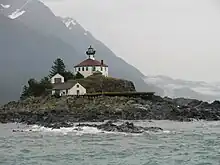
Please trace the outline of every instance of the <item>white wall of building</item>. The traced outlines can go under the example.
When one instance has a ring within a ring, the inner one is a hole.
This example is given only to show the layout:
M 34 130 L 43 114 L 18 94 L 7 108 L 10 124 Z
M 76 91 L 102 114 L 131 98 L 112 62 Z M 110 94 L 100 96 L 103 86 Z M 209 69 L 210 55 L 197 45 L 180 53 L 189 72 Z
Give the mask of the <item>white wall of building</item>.
M 94 70 L 94 67 L 90 66 L 88 67 L 75 67 L 74 70 L 74 74 L 77 74 L 77 72 L 81 73 L 84 77 L 87 77 L 93 75 L 94 72 L 99 71 L 103 74 L 101 75 L 108 77 L 108 67 L 97 66 L 96 65 Z
M 68 95 L 66 96 L 79 95 L 84 95 L 86 94 L 86 90 L 83 86 L 78 83 L 76 83 L 71 89 L 65 90 L 57 90 L 57 93 L 58 92 L 60 96 L 64 96 Z M 56 90 L 52 90 L 52 95 L 55 95 L 56 92 Z
M 61 79 L 61 83 L 64 83 L 64 77 L 62 75 L 58 74 L 57 74 L 51 78 L 51 83 L 54 84 L 55 84 L 55 79 L 59 79 L 60 78 Z
M 76 83 L 70 90 L 69 88 L 67 95 L 85 95 L 86 94 L 86 90 L 83 86 L 78 83 Z

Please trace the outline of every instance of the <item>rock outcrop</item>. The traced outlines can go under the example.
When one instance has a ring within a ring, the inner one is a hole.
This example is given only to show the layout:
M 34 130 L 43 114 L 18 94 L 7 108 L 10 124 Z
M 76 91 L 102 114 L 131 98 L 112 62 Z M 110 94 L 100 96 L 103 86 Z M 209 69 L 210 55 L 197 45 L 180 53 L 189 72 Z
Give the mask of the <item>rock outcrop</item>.
M 131 133 L 135 133 L 137 134 L 147 132 L 156 132 L 163 131 L 163 129 L 159 127 L 147 127 L 135 126 L 133 123 L 127 122 L 124 123 L 119 125 L 113 124 L 113 121 L 109 121 L 103 124 L 80 124 L 76 125 L 73 129 L 75 131 L 79 131 L 83 130 L 83 127 L 91 127 L 96 128 L 102 131 L 110 132 L 114 132 Z M 54 129 L 59 129 L 65 127 L 74 127 L 72 126 L 74 125 L 63 122 L 61 123 L 57 123 L 46 125 L 43 126 Z M 15 129 L 11 131 L 14 132 L 24 132 L 24 130 Z M 31 132 L 32 130 L 33 129 L 28 130 Z
M 31 124 L 37 124 L 50 127 L 62 126 L 69 126 L 69 123 L 78 122 L 102 122 L 106 120 L 116 120 L 120 119 L 125 120 L 165 120 L 188 121 L 197 120 L 207 120 L 211 121 L 220 120 L 220 102 L 218 101 L 211 103 L 204 102 L 196 100 L 179 98 L 179 99 L 162 98 L 158 96 L 154 96 L 150 99 L 135 98 L 129 97 L 93 97 L 95 98 L 87 97 L 72 97 L 71 96 L 58 98 L 53 97 L 37 98 L 29 98 L 25 100 L 16 102 L 11 102 L 5 105 L 0 108 L 0 123 L 17 122 Z
M 156 132 L 164 130 L 162 128 L 156 127 L 144 127 L 136 126 L 132 123 L 126 122 L 120 125 L 113 124 L 113 122 L 111 121 L 109 121 L 103 124 L 98 125 L 94 124 L 81 124 L 77 125 L 77 127 L 81 127 L 85 126 L 90 127 L 95 127 L 104 131 L 113 132 L 117 132 L 134 133 L 142 133 L 148 131 Z

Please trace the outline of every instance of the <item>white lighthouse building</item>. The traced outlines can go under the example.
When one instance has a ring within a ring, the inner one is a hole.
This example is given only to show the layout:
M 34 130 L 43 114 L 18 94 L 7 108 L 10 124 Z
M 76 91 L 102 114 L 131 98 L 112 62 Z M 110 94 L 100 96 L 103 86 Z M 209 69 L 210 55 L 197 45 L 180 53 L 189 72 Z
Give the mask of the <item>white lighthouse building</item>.
M 89 76 L 94 74 L 95 73 L 100 73 L 104 76 L 108 77 L 108 65 L 104 64 L 104 62 L 103 60 L 99 61 L 95 59 L 95 55 L 96 51 L 90 46 L 86 52 L 86 53 L 88 57 L 87 59 L 83 61 L 79 64 L 75 66 L 74 67 L 74 73 L 77 74 L 77 72 L 78 72 L 84 76 L 85 78 Z

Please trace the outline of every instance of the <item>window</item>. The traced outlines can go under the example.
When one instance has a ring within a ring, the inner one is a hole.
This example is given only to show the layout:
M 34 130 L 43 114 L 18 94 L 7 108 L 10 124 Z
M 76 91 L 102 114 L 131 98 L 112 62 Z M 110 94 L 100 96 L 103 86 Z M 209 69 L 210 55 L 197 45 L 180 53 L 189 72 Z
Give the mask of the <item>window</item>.
M 101 71 L 103 71 L 103 67 L 101 67 Z
M 97 70 L 96 69 L 95 65 L 93 68 L 93 71 Z
M 84 71 L 84 67 L 82 67 L 82 71 Z
M 86 71 L 88 71 L 88 67 L 86 67 Z
M 56 84 L 59 83 L 63 82 L 62 81 L 62 79 L 60 78 L 55 78 L 54 81 Z
M 78 71 L 81 71 L 80 67 L 79 66 Z
M 77 83 L 77 88 L 79 88 L 79 85 Z

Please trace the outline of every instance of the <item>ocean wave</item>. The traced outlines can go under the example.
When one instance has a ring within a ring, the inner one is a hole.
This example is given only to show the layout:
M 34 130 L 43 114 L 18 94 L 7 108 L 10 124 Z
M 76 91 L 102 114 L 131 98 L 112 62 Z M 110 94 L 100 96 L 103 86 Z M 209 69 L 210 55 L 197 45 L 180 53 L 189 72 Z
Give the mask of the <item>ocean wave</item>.
M 87 134 L 111 134 L 127 136 L 140 136 L 146 134 L 144 133 L 151 134 L 169 134 L 173 131 L 165 130 L 159 132 L 155 132 L 147 131 L 143 133 L 134 133 L 116 132 L 111 132 L 105 131 L 98 129 L 95 127 L 91 127 L 87 126 L 79 127 L 74 126 L 72 127 L 64 127 L 59 129 L 55 129 L 42 126 L 37 125 L 33 125 L 25 129 L 17 130 L 12 130 L 15 132 L 32 132 L 47 133 L 51 134 L 52 132 L 52 135 L 57 134 L 67 135 L 68 134 L 73 134 L 79 136 Z
M 42 126 L 35 125 L 30 128 L 25 130 L 27 131 L 36 132 L 53 133 L 62 133 L 60 134 L 76 133 L 77 135 L 86 134 L 92 134 L 105 133 L 101 130 L 96 129 L 98 128 L 92 127 L 61 127 L 60 129 L 56 129 L 44 127 Z

